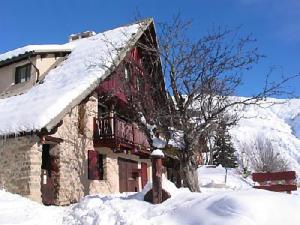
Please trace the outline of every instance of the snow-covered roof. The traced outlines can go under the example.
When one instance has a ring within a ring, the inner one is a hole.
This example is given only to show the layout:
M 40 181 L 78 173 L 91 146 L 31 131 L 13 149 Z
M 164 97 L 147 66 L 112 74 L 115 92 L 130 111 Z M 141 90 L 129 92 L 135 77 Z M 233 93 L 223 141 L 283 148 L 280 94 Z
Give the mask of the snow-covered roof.
M 16 49 L 2 54 L 0 54 L 0 62 L 3 61 L 7 60 L 23 55 L 27 53 L 34 53 L 53 52 L 71 52 L 74 47 L 73 43 L 66 43 L 68 44 L 58 45 L 54 44 L 50 45 L 30 45 L 19 48 Z
M 64 61 L 56 68 L 50 71 L 45 78 L 43 83 L 35 86 L 22 95 L 0 99 L 0 136 L 11 134 L 17 134 L 21 132 L 27 132 L 39 130 L 43 128 L 51 129 L 60 121 L 66 112 L 79 103 L 104 79 L 110 74 L 110 68 L 116 65 L 125 57 L 126 53 L 142 34 L 144 30 L 152 22 L 152 18 L 138 23 L 118 28 L 97 34 L 89 38 L 82 39 L 63 45 L 57 45 L 56 48 L 72 48 L 72 52 L 65 61 Z M 44 46 L 36 47 L 28 47 L 15 50 L 1 55 L 1 59 L 14 56 L 35 49 L 48 49 Z

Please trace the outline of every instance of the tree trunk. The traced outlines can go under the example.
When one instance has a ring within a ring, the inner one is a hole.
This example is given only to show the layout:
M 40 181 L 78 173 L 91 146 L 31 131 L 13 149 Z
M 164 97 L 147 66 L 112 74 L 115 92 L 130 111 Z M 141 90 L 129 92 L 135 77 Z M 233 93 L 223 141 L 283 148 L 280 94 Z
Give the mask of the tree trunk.
M 184 186 L 189 188 L 190 191 L 195 192 L 200 192 L 200 190 L 198 178 L 197 168 L 196 164 L 193 163 L 192 160 L 185 157 L 182 157 L 181 162 L 181 173 L 183 181 Z
M 200 192 L 200 190 L 197 171 L 198 166 L 197 157 L 197 152 L 195 148 L 196 147 L 198 142 L 195 140 L 199 139 L 195 138 L 193 134 L 184 134 L 184 136 L 185 148 L 181 150 L 180 158 L 181 174 L 183 180 L 183 184 L 184 186 L 189 188 L 190 191 L 195 192 Z

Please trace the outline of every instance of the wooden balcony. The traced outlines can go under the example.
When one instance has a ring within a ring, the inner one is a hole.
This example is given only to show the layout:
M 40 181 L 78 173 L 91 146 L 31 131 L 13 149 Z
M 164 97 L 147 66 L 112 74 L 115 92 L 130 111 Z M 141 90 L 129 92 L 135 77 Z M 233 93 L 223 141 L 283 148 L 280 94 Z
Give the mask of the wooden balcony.
M 126 121 L 115 115 L 113 116 L 107 116 L 100 118 L 94 118 L 94 147 L 107 147 L 111 148 L 116 152 L 120 152 L 129 151 L 134 154 L 141 155 L 150 155 L 150 146 L 148 142 L 147 137 L 137 126 L 131 123 Z

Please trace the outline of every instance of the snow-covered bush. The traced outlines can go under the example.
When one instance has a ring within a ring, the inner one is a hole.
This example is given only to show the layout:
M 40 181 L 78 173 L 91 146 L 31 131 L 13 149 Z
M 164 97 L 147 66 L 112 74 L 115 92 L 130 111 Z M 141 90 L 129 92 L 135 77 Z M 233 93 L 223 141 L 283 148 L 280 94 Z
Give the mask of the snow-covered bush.
M 255 141 L 254 145 L 250 146 L 250 145 L 245 146 L 245 152 L 249 160 L 252 167 L 255 172 L 267 172 L 284 171 L 288 170 L 289 166 L 289 162 L 284 158 L 281 156 L 272 143 L 271 140 L 266 138 L 262 136 L 258 136 Z

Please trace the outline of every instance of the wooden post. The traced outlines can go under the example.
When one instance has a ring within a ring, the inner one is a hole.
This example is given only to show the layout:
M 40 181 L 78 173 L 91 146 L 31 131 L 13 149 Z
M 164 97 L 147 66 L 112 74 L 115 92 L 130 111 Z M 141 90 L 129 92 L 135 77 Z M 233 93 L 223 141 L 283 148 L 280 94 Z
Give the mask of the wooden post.
M 152 203 L 154 204 L 158 204 L 162 203 L 162 160 L 164 157 L 164 155 L 161 150 L 154 150 L 151 155 L 152 161 L 152 184 L 153 182 L 152 191 L 152 197 L 153 195 Z

